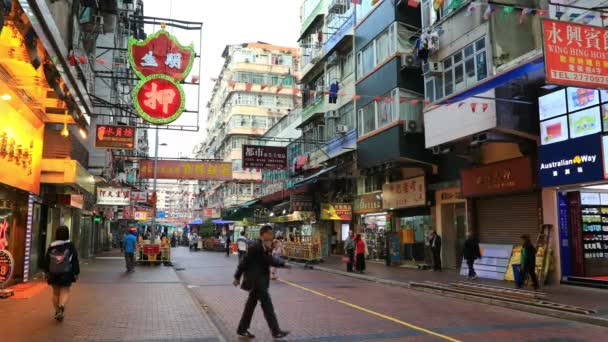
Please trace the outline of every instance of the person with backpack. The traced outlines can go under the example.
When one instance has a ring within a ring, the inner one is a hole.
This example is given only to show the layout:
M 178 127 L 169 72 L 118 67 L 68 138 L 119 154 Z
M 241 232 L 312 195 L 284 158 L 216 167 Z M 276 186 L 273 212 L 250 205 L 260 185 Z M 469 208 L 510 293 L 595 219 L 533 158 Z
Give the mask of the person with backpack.
M 53 305 L 55 309 L 55 319 L 60 322 L 63 321 L 65 308 L 69 295 L 69 291 L 72 283 L 76 282 L 80 273 L 78 254 L 72 242 L 69 241 L 69 228 L 66 226 L 59 226 L 56 232 L 56 240 L 52 242 L 47 251 L 42 267 L 45 272 L 48 284 L 53 288 Z

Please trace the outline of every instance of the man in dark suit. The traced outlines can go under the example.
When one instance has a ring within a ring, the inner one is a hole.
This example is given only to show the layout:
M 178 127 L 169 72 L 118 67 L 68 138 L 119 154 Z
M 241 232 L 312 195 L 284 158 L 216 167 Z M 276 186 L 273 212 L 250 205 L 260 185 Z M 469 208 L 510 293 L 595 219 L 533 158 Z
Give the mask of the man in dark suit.
M 441 256 L 441 252 L 442 242 L 441 238 L 437 233 L 436 231 L 433 231 L 431 235 L 430 245 L 431 247 L 433 258 L 433 270 L 436 271 L 441 271 L 442 269 Z
M 266 225 L 260 229 L 260 238 L 250 246 L 248 252 L 239 264 L 234 277 L 234 286 L 240 286 L 244 290 L 249 292 L 249 296 L 247 301 L 237 330 L 237 334 L 242 337 L 252 338 L 256 337 L 248 331 L 254 311 L 258 301 L 260 301 L 264 315 L 274 338 L 283 338 L 290 332 L 282 331 L 279 326 L 268 290 L 270 281 L 270 267 L 286 267 L 285 263 L 281 260 L 272 257 L 271 253 L 273 236 L 272 227 Z M 244 279 L 241 285 L 241 279 L 244 274 Z

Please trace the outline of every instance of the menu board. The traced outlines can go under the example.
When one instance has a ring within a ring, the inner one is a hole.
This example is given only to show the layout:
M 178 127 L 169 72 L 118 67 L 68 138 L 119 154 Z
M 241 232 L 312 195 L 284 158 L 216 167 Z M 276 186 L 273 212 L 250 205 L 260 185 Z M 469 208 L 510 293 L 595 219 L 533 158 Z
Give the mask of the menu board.
M 579 88 L 571 87 L 567 88 L 568 111 L 572 112 L 587 108 L 596 105 L 600 104 L 599 93 L 598 91 L 594 89 Z
M 567 90 L 563 89 L 540 97 L 539 98 L 539 119 L 542 121 L 557 116 L 562 115 L 567 113 L 566 94 L 566 91 Z

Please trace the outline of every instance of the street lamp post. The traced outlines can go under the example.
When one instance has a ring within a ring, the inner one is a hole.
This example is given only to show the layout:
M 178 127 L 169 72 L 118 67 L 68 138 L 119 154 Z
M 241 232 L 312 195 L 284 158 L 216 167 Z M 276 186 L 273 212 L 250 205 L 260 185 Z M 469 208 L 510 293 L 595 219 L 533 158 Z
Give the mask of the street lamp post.
M 153 214 L 151 222 L 152 227 L 151 238 L 151 243 L 155 243 L 156 233 L 156 226 L 157 204 L 157 188 L 158 154 L 159 146 L 167 146 L 166 143 L 159 144 L 159 130 L 156 126 L 155 135 L 155 148 L 153 178 L 153 194 L 154 198 L 153 209 Z

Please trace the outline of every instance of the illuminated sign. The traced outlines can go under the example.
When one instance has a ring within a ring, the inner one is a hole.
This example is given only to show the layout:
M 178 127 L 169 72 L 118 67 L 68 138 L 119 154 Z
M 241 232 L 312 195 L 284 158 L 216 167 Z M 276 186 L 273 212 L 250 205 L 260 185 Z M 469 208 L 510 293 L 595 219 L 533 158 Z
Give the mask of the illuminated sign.
M 544 120 L 560 115 L 565 114 L 567 111 L 566 98 L 565 89 L 563 89 L 558 91 L 539 97 L 539 116 L 540 120 Z
M 383 194 L 382 198 L 383 204 L 383 208 L 387 209 L 406 208 L 426 205 L 426 194 L 425 177 L 417 177 L 399 182 L 388 183 L 383 185 Z
M 146 221 L 148 218 L 148 213 L 146 212 L 140 211 L 136 211 L 134 214 L 134 220 L 139 221 Z
M 133 93 L 133 99 L 136 111 L 145 121 L 158 125 L 171 123 L 181 116 L 185 106 L 185 96 L 180 82 L 184 80 L 191 70 L 195 55 L 192 45 L 187 47 L 180 44 L 177 39 L 164 30 L 151 34 L 146 40 L 141 41 L 131 38 L 129 42 L 129 63 L 140 80 Z
M 181 161 L 159 160 L 157 166 L 157 179 L 180 179 L 203 180 L 232 180 L 232 163 L 228 162 L 215 162 Z M 154 160 L 140 160 L 140 178 L 154 178 Z
M 600 114 L 600 108 L 596 106 L 591 108 L 574 113 L 569 115 L 570 132 L 570 136 L 572 139 L 593 134 L 598 133 L 602 131 Z
M 116 149 L 133 149 L 135 146 L 135 128 L 127 126 L 99 125 L 97 125 L 95 140 L 95 148 Z
M 126 206 L 130 205 L 131 189 L 127 188 L 100 187 L 97 190 L 97 204 L 99 205 L 122 206 Z
M 351 221 L 352 219 L 352 212 L 353 212 L 351 203 L 323 203 L 321 206 L 321 220 L 328 220 Z

